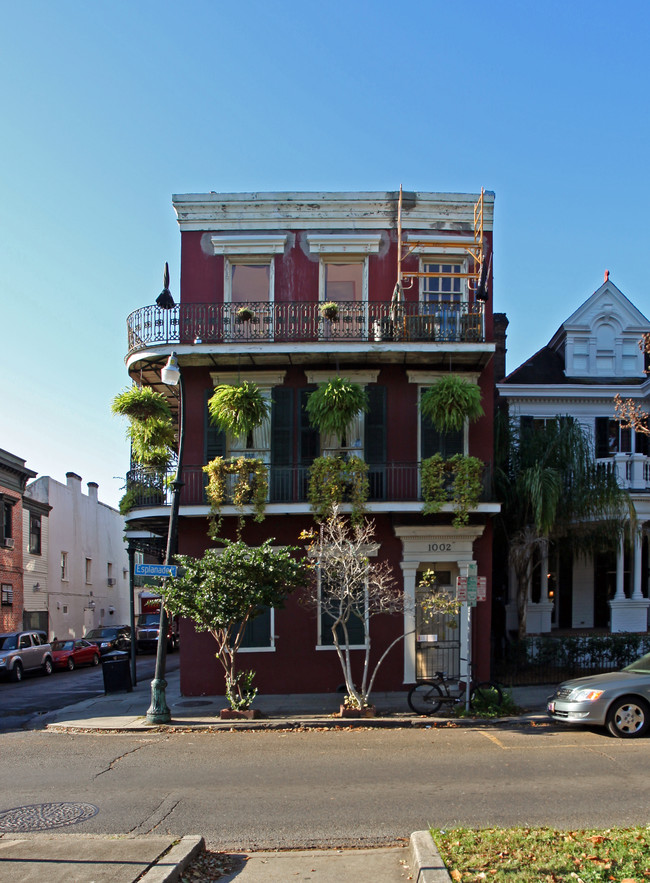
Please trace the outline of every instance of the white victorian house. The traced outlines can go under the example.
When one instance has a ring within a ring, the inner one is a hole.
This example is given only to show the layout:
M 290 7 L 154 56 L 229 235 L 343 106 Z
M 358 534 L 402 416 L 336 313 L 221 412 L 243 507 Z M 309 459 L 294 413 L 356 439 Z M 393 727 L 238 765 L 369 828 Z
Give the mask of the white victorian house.
M 614 466 L 620 485 L 628 490 L 636 512 L 636 527 L 630 540 L 622 541 L 617 555 L 605 552 L 586 559 L 559 549 L 551 550 L 550 560 L 542 562 L 541 577 L 529 587 L 528 632 L 541 634 L 556 629 L 608 629 L 612 632 L 646 632 L 648 628 L 648 535 L 650 531 L 650 437 L 622 427 L 615 419 L 614 394 L 645 404 L 650 398 L 650 378 L 645 374 L 646 358 L 638 345 L 642 334 L 650 331 L 650 322 L 613 283 L 605 273 L 605 282 L 560 327 L 548 344 L 496 385 L 501 399 L 507 402 L 510 416 L 524 425 L 568 415 L 579 421 L 592 436 L 596 459 Z M 517 628 L 514 602 L 507 605 L 507 628 Z M 512 588 L 508 598 L 515 600 Z

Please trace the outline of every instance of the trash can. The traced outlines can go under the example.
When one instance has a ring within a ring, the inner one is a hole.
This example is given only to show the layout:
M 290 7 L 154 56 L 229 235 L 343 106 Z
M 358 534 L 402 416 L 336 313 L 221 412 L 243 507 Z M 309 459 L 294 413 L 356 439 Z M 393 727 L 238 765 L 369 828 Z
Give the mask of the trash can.
M 106 654 L 102 658 L 102 666 L 104 686 L 105 693 L 123 691 L 132 692 L 133 688 L 131 675 L 130 662 L 130 655 L 126 652 L 117 650 Z

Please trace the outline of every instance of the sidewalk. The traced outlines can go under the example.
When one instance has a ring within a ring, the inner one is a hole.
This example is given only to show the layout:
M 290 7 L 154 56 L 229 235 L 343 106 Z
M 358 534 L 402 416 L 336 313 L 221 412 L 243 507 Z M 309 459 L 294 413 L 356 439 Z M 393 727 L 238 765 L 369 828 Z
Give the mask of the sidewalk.
M 372 693 L 378 716 L 368 719 L 343 719 L 333 716 L 339 709 L 342 694 L 285 694 L 259 695 L 253 704 L 263 716 L 253 721 L 238 720 L 220 721 L 220 709 L 227 707 L 226 697 L 183 697 L 180 693 L 180 675 L 177 670 L 167 677 L 166 699 L 172 718 L 166 729 L 233 729 L 278 729 L 290 727 L 358 726 L 409 727 L 446 725 L 452 718 L 457 725 L 477 726 L 478 720 L 435 716 L 429 718 L 414 715 L 408 706 L 405 692 Z M 147 722 L 146 713 L 150 703 L 150 681 L 142 681 L 130 692 L 103 694 L 38 718 L 49 730 L 149 730 L 159 728 Z M 546 719 L 546 698 L 553 690 L 547 686 L 513 688 L 512 696 L 523 713 L 515 718 L 499 719 L 498 724 Z
M 167 679 L 166 699 L 172 716 L 171 723 L 162 727 L 146 723 L 146 713 L 150 703 L 150 681 L 141 682 L 131 691 L 101 695 L 34 719 L 49 731 L 123 731 L 221 729 L 338 727 L 353 726 L 388 727 L 425 727 L 446 726 L 451 718 L 439 717 L 424 718 L 414 715 L 407 705 L 406 692 L 372 694 L 379 716 L 369 719 L 343 719 L 334 716 L 342 700 L 339 694 L 288 694 L 257 697 L 254 704 L 263 715 L 261 719 L 221 721 L 218 714 L 226 705 L 224 697 L 182 697 L 179 672 L 172 672 Z M 169 837 L 107 837 L 79 834 L 33 833 L 26 822 L 30 812 L 65 811 L 64 807 L 16 807 L 13 828 L 10 811 L 0 812 L 0 883 L 38 883 L 122 883 L 173 883 L 204 847 L 203 837 L 184 837 L 177 841 Z M 257 852 L 239 856 L 238 868 L 219 883 L 285 883 L 289 880 L 329 883 L 351 880 L 360 883 L 396 883 L 410 879 L 423 883 L 445 883 L 450 879 L 427 832 L 412 833 L 410 848 Z M 516 717 L 491 721 L 452 718 L 457 726 L 513 725 L 546 719 L 545 702 L 549 687 L 513 688 L 513 696 L 523 713 Z

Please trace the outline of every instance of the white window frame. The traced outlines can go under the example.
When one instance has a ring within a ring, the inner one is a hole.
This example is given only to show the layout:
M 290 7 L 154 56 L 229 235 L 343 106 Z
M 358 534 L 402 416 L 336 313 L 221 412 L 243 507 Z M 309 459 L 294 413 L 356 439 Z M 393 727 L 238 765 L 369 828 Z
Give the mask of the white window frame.
M 68 569 L 68 553 L 65 551 L 61 551 L 60 566 L 61 564 L 61 581 L 69 582 Z
M 327 444 L 332 440 L 332 436 L 320 436 L 320 456 L 337 455 L 342 452 L 351 453 L 365 460 L 365 414 L 361 413 L 348 427 L 348 443 L 351 439 L 350 428 L 357 428 L 362 445 L 358 446 L 350 444 L 345 448 Z M 380 370 L 353 370 L 345 372 L 345 377 L 365 388 L 370 384 L 376 383 Z M 309 385 L 316 385 L 327 382 L 336 376 L 337 371 L 327 370 L 313 370 L 305 372 Z
M 275 302 L 275 256 L 284 254 L 287 242 L 287 234 L 251 235 L 214 235 L 211 239 L 214 254 L 224 256 L 224 304 L 232 305 L 232 268 L 238 264 L 249 265 L 269 265 L 269 336 L 273 340 L 273 306 Z
M 275 652 L 275 643 L 277 636 L 275 633 L 275 608 L 270 607 L 270 644 L 265 646 L 253 647 L 241 647 L 237 650 L 237 654 L 258 653 L 264 653 Z
M 421 303 L 440 303 L 449 302 L 461 304 L 467 304 L 469 299 L 467 278 L 459 278 L 459 292 L 431 292 L 431 294 L 437 294 L 437 298 L 427 296 L 426 286 L 432 278 L 444 279 L 453 277 L 442 276 L 436 277 L 429 277 L 421 276 L 418 296 Z M 468 258 L 458 255 L 444 255 L 430 253 L 420 255 L 419 272 L 427 272 L 426 267 L 433 264 L 442 264 L 458 265 L 461 273 L 468 273 Z

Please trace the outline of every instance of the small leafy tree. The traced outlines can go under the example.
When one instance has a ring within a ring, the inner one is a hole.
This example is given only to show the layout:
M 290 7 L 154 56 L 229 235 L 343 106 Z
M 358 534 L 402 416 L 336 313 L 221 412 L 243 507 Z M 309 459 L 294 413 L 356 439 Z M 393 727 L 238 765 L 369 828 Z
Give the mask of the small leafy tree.
M 402 633 L 390 643 L 372 667 L 370 658 L 371 648 L 370 619 L 379 614 L 400 614 L 405 610 L 406 597 L 393 576 L 391 566 L 385 561 L 373 562 L 368 554 L 376 548 L 374 541 L 374 526 L 369 520 L 353 526 L 341 516 L 335 506 L 332 516 L 322 525 L 319 533 L 312 531 L 301 536 L 310 540 L 309 554 L 316 562 L 315 577 L 306 590 L 305 599 L 308 605 L 325 614 L 331 622 L 332 639 L 341 665 L 346 687 L 346 705 L 363 710 L 370 705 L 369 699 L 380 666 L 392 648 L 405 637 Z M 363 626 L 363 660 L 361 672 L 353 666 L 350 633 L 350 627 L 359 619 Z
M 241 541 L 220 540 L 224 549 L 208 549 L 201 559 L 188 556 L 176 556 L 176 560 L 184 569 L 183 575 L 168 579 L 161 589 L 165 599 L 166 607 L 172 615 L 180 615 L 192 620 L 198 632 L 209 631 L 217 643 L 216 657 L 224 669 L 226 693 L 231 709 L 249 708 L 257 692 L 252 683 L 254 672 L 237 671 L 236 658 L 247 624 L 267 607 L 282 608 L 287 596 L 309 580 L 309 569 L 306 563 L 293 555 L 298 550 L 292 547 L 272 548 L 273 539 L 267 539 L 261 546 L 252 547 Z

